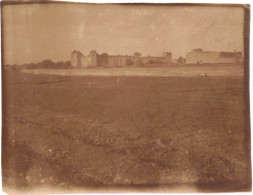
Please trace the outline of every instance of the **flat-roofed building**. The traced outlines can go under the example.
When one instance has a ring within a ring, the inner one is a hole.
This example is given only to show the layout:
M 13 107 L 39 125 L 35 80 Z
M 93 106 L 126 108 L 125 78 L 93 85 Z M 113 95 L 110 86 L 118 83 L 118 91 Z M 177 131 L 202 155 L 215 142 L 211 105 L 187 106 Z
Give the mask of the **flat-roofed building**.
M 208 51 L 204 51 L 201 49 L 195 49 L 186 54 L 186 64 L 211 64 L 220 63 L 225 64 L 234 63 L 238 63 L 243 61 L 242 54 L 242 52 L 222 52 Z

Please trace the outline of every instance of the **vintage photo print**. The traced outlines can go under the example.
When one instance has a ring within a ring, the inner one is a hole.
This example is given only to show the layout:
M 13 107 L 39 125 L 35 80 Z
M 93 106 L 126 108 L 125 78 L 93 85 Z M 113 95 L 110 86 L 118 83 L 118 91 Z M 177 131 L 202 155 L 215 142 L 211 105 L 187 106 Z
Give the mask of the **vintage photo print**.
M 70 193 L 101 192 L 164 192 L 168 193 L 183 192 L 251 192 L 250 129 L 249 98 L 249 31 L 250 5 L 234 4 L 164 4 L 132 3 L 118 4 L 106 3 L 102 4 L 47 1 L 1 1 L 2 28 L 2 122 L 2 175 L 3 191 L 9 194 Z

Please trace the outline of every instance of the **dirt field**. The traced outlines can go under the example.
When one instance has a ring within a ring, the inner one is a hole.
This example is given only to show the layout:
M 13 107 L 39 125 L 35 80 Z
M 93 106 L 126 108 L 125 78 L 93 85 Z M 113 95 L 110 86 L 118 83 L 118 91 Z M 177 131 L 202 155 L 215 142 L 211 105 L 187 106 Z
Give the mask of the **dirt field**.
M 100 186 L 127 187 L 161 187 L 165 185 L 172 186 L 179 184 L 189 185 L 198 191 L 205 191 L 244 190 L 250 188 L 250 179 L 248 119 L 245 99 L 244 78 L 240 77 L 133 77 L 84 77 L 24 74 L 17 71 L 6 70 L 4 74 L 3 111 L 3 176 L 4 188 L 13 187 L 24 190 L 47 187 L 66 189 Z
M 208 65 L 178 65 L 163 67 L 132 67 L 110 68 L 101 68 L 79 69 L 32 69 L 30 70 L 24 69 L 23 72 L 28 73 L 39 74 L 62 75 L 68 76 L 72 75 L 79 76 L 141 76 L 158 77 L 156 76 L 163 77 L 181 77 L 204 76 L 244 76 L 244 66 L 241 64 L 224 65 L 220 64 L 212 64 Z

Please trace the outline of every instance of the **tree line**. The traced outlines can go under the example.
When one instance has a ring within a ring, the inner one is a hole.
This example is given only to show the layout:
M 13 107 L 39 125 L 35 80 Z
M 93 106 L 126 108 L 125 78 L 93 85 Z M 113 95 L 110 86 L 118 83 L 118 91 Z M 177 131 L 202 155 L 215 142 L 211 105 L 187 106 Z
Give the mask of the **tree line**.
M 66 62 L 61 61 L 57 62 L 54 62 L 50 60 L 43 60 L 42 62 L 36 63 L 28 63 L 20 65 L 12 64 L 14 65 L 6 65 L 6 67 L 10 67 L 16 69 L 16 68 L 33 69 L 68 69 L 72 68 L 71 63 L 70 61 L 64 61 Z

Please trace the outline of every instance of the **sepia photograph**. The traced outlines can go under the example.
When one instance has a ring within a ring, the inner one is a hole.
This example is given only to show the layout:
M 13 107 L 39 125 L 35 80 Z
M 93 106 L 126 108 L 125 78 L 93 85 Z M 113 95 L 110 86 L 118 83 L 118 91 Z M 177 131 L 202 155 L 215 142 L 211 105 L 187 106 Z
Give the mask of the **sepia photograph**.
M 249 87 L 249 53 L 250 5 L 246 4 L 148 3 L 93 3 L 46 1 L 13 1 L 3 0 L 1 5 L 2 97 L 2 181 L 3 191 L 8 194 L 29 194 L 121 192 L 127 193 L 138 192 L 188 193 L 223 192 L 251 192 L 252 188 Z

